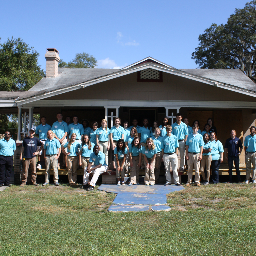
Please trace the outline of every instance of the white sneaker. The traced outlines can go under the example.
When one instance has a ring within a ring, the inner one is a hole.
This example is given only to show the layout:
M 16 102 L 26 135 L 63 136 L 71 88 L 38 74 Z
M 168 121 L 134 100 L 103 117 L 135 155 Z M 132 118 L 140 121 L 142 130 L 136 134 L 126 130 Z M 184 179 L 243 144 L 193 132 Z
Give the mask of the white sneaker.
M 126 185 L 124 181 L 122 181 L 122 185 Z
M 121 184 L 120 180 L 119 182 L 118 180 L 117 186 L 120 186 Z
M 170 185 L 172 185 L 170 184 L 172 183 L 167 181 L 165 184 L 165 186 Z
M 253 180 L 253 184 L 256 184 L 256 180 Z
M 249 184 L 249 180 L 247 180 L 246 179 L 245 184 Z

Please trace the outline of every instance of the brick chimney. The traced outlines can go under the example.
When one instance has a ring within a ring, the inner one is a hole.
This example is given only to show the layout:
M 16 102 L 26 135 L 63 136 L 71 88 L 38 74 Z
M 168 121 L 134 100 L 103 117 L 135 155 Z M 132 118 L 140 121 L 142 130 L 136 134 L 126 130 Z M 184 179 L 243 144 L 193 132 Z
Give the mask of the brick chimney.
M 47 51 L 45 55 L 46 61 L 46 77 L 54 77 L 58 76 L 58 63 L 60 59 L 59 56 L 59 51 L 54 48 L 47 48 Z

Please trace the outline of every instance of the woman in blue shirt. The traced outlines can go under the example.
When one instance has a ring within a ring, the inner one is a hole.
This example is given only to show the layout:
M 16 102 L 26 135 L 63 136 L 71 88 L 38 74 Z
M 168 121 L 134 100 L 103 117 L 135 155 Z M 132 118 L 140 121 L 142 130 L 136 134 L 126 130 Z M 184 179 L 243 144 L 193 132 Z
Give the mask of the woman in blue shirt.
M 88 135 L 84 135 L 83 137 L 83 141 L 81 147 L 81 149 L 79 153 L 79 166 L 82 166 L 83 170 L 85 170 L 87 168 L 89 161 L 91 153 L 93 153 L 93 149 L 95 145 L 94 143 L 91 143 Z
M 209 136 L 210 138 L 210 125 L 209 124 L 205 124 L 204 131 L 202 133 L 202 137 L 206 132 Z
M 96 143 L 96 138 L 98 126 L 98 124 L 99 123 L 95 122 L 93 124 L 93 129 L 91 129 L 90 134 L 90 141 L 94 143 L 95 145 Z
M 71 185 L 75 185 L 77 180 L 77 174 L 78 160 L 78 156 L 80 148 L 80 144 L 76 139 L 76 135 L 74 132 L 71 136 L 71 139 L 63 146 L 62 151 L 63 153 L 67 155 L 67 159 L 68 163 L 67 162 L 68 168 L 68 174 L 69 184 Z M 67 153 L 65 152 L 64 148 L 67 148 Z
M 129 143 L 129 148 L 130 164 L 131 170 L 130 177 L 130 181 L 129 185 L 139 184 L 139 174 L 141 163 L 141 149 L 140 140 L 138 136 L 137 137 L 136 136 L 130 145 Z
M 90 135 L 91 128 L 89 126 L 89 121 L 85 119 L 85 120 L 82 121 L 82 124 L 84 129 L 84 133 L 82 134 L 86 135 Z
M 107 126 L 107 121 L 108 120 L 102 119 L 101 123 L 101 127 L 97 129 L 96 136 L 96 144 L 99 145 L 100 151 L 104 153 L 106 158 L 106 163 L 108 166 L 108 151 L 110 148 L 110 130 Z
M 201 167 L 200 169 L 203 180 L 203 185 L 207 185 L 209 184 L 210 176 L 210 168 L 212 159 L 211 152 L 211 145 L 210 136 L 206 132 L 203 136 L 204 144 L 203 149 L 203 153 L 201 163 Z M 205 170 L 206 172 L 206 178 L 205 175 Z
M 144 181 L 145 185 L 154 185 L 155 183 L 155 176 L 154 172 L 155 166 L 155 160 L 156 158 L 157 150 L 152 139 L 153 138 L 147 138 L 145 146 L 142 150 L 142 153 L 144 157 L 145 167 L 145 176 Z
M 138 137 L 138 132 L 136 128 L 137 127 L 132 127 L 130 132 L 130 136 L 128 137 L 126 142 L 125 142 L 127 147 L 129 147 L 130 143 L 131 144 L 135 137 Z
M 117 181 L 118 181 L 117 185 L 121 185 L 120 181 L 120 177 L 121 177 L 122 185 L 125 185 L 124 179 L 125 173 L 125 167 L 126 169 L 125 163 L 126 157 L 128 152 L 127 147 L 126 147 L 123 139 L 119 139 L 117 143 L 117 145 L 115 149 L 114 150 L 115 159 L 116 167 L 116 173 Z
M 192 127 L 195 126 L 199 127 L 198 128 L 198 133 L 201 134 L 200 125 L 198 120 L 194 120 Z
M 220 183 L 219 182 L 219 171 L 220 163 L 224 162 L 223 161 L 223 153 L 224 151 L 222 143 L 218 140 L 215 132 L 211 132 L 211 145 L 212 151 L 211 149 L 212 161 L 211 165 L 212 169 L 212 180 L 214 184 Z

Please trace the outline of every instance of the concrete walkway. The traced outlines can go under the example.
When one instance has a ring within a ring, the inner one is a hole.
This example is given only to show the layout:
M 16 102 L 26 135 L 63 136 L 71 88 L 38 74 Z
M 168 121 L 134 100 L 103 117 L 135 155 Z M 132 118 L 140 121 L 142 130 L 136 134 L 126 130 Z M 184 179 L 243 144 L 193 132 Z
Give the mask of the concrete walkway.
M 167 199 L 166 195 L 172 192 L 179 191 L 185 188 L 181 186 L 169 185 L 168 186 L 160 185 L 149 186 L 141 185 L 131 185 L 133 186 L 124 185 L 126 186 L 108 185 L 103 184 L 97 189 L 108 192 L 117 193 L 117 196 L 108 210 L 111 212 L 118 212 L 141 211 L 146 211 L 150 210 L 155 211 L 169 211 L 170 207 L 167 204 Z
M 1 187 L 0 188 L 0 192 L 6 189 L 7 188 L 9 187 L 7 186 L 3 186 Z

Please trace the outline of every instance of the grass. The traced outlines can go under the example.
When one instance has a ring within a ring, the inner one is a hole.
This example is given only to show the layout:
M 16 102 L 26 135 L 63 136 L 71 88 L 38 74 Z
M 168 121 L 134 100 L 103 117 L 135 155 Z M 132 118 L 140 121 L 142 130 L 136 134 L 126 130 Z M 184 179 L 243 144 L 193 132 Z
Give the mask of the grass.
M 197 187 L 191 187 L 179 192 L 168 194 L 168 203 L 173 210 L 166 212 L 110 213 L 107 210 L 115 198 L 114 194 L 97 191 L 87 192 L 79 188 L 73 188 L 63 185 L 59 187 L 50 186 L 44 187 L 27 186 L 23 188 L 18 186 L 13 186 L 0 193 L 0 255 L 256 255 L 256 203 L 256 187 L 252 185 L 238 184 L 222 184 Z

